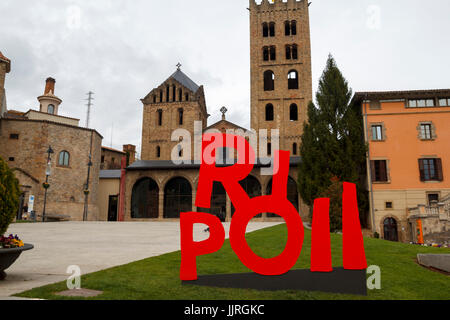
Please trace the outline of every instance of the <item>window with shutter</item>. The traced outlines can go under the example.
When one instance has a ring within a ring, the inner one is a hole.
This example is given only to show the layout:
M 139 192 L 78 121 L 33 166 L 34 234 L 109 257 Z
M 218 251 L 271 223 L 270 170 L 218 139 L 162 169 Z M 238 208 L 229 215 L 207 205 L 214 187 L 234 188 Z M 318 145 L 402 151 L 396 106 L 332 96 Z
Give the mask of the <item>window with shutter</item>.
M 436 164 L 437 178 L 438 178 L 437 180 L 442 182 L 443 180 L 443 174 L 442 159 L 434 159 L 436 160 Z
M 371 161 L 371 170 L 372 178 L 373 182 L 387 182 L 389 181 L 387 171 L 387 160 L 373 160 L 375 161 Z
M 443 181 L 442 159 L 436 159 L 430 158 L 428 159 L 419 159 L 420 178 L 422 182 L 433 181 Z
M 423 159 L 419 159 L 419 167 L 420 175 L 420 179 L 422 182 L 425 181 L 424 163 L 424 160 Z

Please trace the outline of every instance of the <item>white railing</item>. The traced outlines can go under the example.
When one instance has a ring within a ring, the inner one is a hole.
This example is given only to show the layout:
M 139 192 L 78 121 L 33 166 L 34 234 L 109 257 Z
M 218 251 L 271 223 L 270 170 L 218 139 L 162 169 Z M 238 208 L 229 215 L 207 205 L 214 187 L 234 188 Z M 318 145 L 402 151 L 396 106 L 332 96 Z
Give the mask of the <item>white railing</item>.
M 434 206 L 418 205 L 418 207 L 408 209 L 409 213 L 409 216 L 426 217 L 438 216 L 442 219 L 446 219 L 450 218 L 448 207 L 446 209 L 446 206 L 442 203 L 440 203 Z

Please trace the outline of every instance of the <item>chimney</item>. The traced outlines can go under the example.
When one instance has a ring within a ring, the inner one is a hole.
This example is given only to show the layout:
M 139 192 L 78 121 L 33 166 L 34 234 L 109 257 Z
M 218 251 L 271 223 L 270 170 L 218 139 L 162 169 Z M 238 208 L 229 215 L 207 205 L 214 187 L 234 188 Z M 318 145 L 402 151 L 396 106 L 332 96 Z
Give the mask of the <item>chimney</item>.
M 45 95 L 51 93 L 49 94 L 54 94 L 56 80 L 50 77 L 46 79 L 46 84 L 44 94 Z
M 123 145 L 123 150 L 128 156 L 127 166 L 132 164 L 135 162 L 136 150 L 136 146 L 129 144 L 127 145 Z

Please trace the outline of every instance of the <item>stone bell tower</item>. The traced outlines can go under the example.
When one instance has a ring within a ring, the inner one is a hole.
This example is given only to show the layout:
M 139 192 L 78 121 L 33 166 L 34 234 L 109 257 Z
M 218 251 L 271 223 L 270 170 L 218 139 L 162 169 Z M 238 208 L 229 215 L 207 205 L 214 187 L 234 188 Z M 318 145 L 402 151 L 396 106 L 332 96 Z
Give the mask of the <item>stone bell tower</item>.
M 264 0 L 258 5 L 255 0 L 250 0 L 250 38 L 251 72 L 251 127 L 258 132 L 261 129 L 280 129 L 280 149 L 290 151 L 292 156 L 298 156 L 303 128 L 303 124 L 307 119 L 307 107 L 312 97 L 311 45 L 310 47 L 309 5 L 307 0 L 289 0 L 285 2 L 278 0 L 271 2 Z M 266 143 L 271 144 L 269 130 L 269 141 L 259 141 L 260 147 Z
M 192 138 L 194 135 L 194 125 L 195 121 L 201 122 L 201 130 L 206 127 L 208 116 L 204 92 L 204 87 L 198 85 L 183 72 L 181 70 L 181 64 L 178 64 L 176 70 L 168 79 L 148 93 L 146 97 L 141 100 L 143 104 L 142 152 L 141 153 L 141 160 L 172 160 L 172 152 L 179 142 L 171 140 L 172 134 L 176 129 L 184 129 L 190 132 Z M 191 140 L 191 151 L 190 155 L 182 149 L 179 150 L 178 156 L 193 159 L 194 149 L 194 139 Z

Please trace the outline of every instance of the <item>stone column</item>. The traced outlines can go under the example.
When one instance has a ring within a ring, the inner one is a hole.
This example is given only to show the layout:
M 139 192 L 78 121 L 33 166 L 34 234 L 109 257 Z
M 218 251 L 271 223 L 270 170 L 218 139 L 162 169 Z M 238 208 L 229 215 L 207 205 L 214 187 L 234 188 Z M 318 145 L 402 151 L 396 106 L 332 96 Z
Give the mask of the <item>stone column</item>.
M 226 195 L 226 222 L 230 222 L 232 217 L 231 216 L 231 200 L 228 195 L 227 193 Z
M 193 192 L 192 197 L 192 211 L 195 212 L 197 211 L 197 207 L 195 206 L 196 196 L 197 191 L 196 188 Z
M 159 198 L 158 205 L 159 205 L 158 209 L 159 215 L 158 219 L 161 220 L 165 219 L 164 218 L 164 193 L 165 192 L 161 191 L 159 193 Z
M 267 212 L 263 212 L 265 213 L 262 213 L 262 221 L 267 221 Z M 262 187 L 262 196 L 266 196 L 266 189 Z

